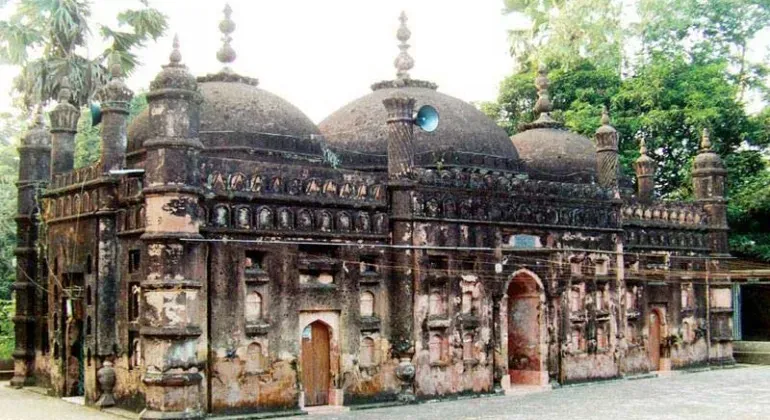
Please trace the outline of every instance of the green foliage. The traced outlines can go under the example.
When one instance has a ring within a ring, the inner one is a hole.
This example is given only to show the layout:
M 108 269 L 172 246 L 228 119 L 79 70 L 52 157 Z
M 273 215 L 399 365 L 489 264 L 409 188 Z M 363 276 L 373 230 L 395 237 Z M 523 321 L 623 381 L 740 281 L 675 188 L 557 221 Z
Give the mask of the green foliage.
M 18 178 L 18 156 L 17 149 L 19 138 L 25 127 L 25 122 L 9 114 L 1 114 L 0 119 L 0 300 L 11 298 L 11 286 L 15 278 L 15 257 L 14 252 L 16 245 L 16 229 L 15 218 L 17 210 L 17 191 L 15 183 Z
M 770 153 L 770 106 L 756 115 L 748 115 L 742 100 L 747 89 L 766 93 L 767 63 L 750 61 L 746 52 L 761 31 L 770 28 L 770 2 L 760 0 L 636 0 L 640 22 L 625 29 L 609 12 L 615 3 L 605 0 L 504 0 L 506 13 L 519 12 L 530 18 L 533 27 L 511 33 L 512 49 L 522 64 L 519 70 L 502 82 L 497 102 L 480 104 L 481 109 L 513 135 L 521 123 L 532 121 L 536 92 L 533 81 L 535 64 L 542 61 L 550 68 L 550 95 L 555 107 L 552 116 L 574 131 L 590 137 L 599 125 L 600 107 L 607 104 L 620 137 L 620 157 L 622 169 L 627 176 L 633 177 L 632 164 L 638 156 L 639 139 L 646 140 L 650 157 L 657 162 L 656 185 L 658 194 L 666 198 L 689 199 L 692 194 L 690 171 L 692 160 L 697 153 L 701 130 L 709 127 L 715 151 L 721 155 L 728 170 L 728 221 L 731 226 L 731 247 L 736 255 L 770 261 L 770 181 L 767 157 Z M 641 45 L 641 53 L 630 61 L 624 48 L 635 41 Z M 595 40 L 604 40 L 601 46 Z
M 14 350 L 15 344 L 14 324 L 12 319 L 15 313 L 15 305 L 14 301 L 8 300 L 0 300 L 0 360 L 7 360 L 12 358 L 12 354 Z
M 521 13 L 531 19 L 531 26 L 527 28 L 518 28 L 510 31 L 511 53 L 518 58 L 523 70 L 535 70 L 539 61 L 546 63 L 553 68 L 571 69 L 586 59 L 603 67 L 614 69 L 619 75 L 622 64 L 622 46 L 626 37 L 620 22 L 621 11 L 623 2 L 616 0 L 504 0 L 504 13 Z
M 91 29 L 89 22 L 92 1 L 86 0 L 20 0 L 15 11 L 7 21 L 0 21 L 0 62 L 22 67 L 22 72 L 14 81 L 14 89 L 21 94 L 22 105 L 29 109 L 36 103 L 55 99 L 59 82 L 63 76 L 69 76 L 74 93 L 73 102 L 77 105 L 86 105 L 93 93 L 107 81 L 106 59 L 115 51 L 120 58 L 125 72 L 130 73 L 139 63 L 134 51 L 150 39 L 154 40 L 161 36 L 167 27 L 166 17 L 155 9 L 149 7 L 146 0 L 141 1 L 142 9 L 122 11 L 118 16 L 119 28 L 110 28 L 103 25 L 98 25 L 100 35 L 110 42 L 110 47 L 93 58 L 80 55 Z M 33 52 L 41 55 L 33 57 Z

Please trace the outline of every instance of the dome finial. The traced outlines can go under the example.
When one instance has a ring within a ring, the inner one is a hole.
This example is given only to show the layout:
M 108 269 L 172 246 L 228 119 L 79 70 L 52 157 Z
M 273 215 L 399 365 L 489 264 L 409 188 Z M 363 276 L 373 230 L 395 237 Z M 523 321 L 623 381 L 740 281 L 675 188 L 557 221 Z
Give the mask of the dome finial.
M 217 59 L 225 65 L 224 70 L 227 71 L 231 70 L 226 66 L 235 60 L 237 56 L 235 51 L 230 44 L 232 40 L 231 34 L 233 33 L 236 27 L 235 23 L 231 18 L 232 10 L 229 4 L 226 4 L 224 10 L 223 10 L 225 18 L 219 23 L 219 30 L 223 35 L 222 39 L 223 43 L 222 47 L 217 52 Z
M 606 105 L 603 105 L 602 108 L 601 125 L 610 125 L 610 119 L 608 111 Z
M 407 42 L 411 36 L 411 32 L 406 25 L 408 19 L 406 13 L 402 11 L 399 18 L 401 23 L 397 31 L 397 38 L 400 42 L 399 46 L 400 52 L 395 60 L 394 64 L 397 70 L 397 78 L 402 80 L 411 78 L 408 71 L 414 67 L 414 59 L 407 53 L 410 46 Z
M 702 134 L 700 146 L 701 150 L 710 150 L 712 146 L 710 139 L 710 134 L 708 128 L 704 128 L 702 132 Z
M 72 96 L 71 87 L 68 76 L 64 76 L 60 82 L 58 94 L 57 99 L 59 103 L 69 102 Z
M 645 138 L 644 140 L 643 136 L 640 140 L 640 155 L 644 156 L 647 154 L 647 150 Z
M 112 78 L 119 78 L 123 77 L 123 73 L 120 54 L 114 50 L 110 55 L 109 60 L 109 64 L 110 74 Z
M 538 75 L 535 79 L 535 85 L 537 89 L 538 99 L 533 110 L 539 114 L 538 121 L 542 122 L 551 120 L 549 113 L 552 111 L 552 106 L 548 89 L 550 84 L 546 65 L 541 62 L 538 67 Z
M 172 66 L 179 66 L 181 62 L 182 58 L 181 53 L 179 48 L 180 46 L 178 34 L 175 34 L 173 41 L 172 47 L 172 51 L 169 57 L 171 67 Z

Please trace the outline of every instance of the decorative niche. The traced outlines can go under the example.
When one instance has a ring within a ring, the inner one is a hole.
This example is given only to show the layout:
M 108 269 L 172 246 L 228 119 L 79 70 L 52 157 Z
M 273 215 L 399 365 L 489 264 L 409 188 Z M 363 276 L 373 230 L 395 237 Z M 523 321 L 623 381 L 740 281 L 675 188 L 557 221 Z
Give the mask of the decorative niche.
M 244 253 L 244 276 L 247 283 L 265 283 L 269 281 L 269 276 L 267 270 L 267 258 L 265 252 L 249 250 Z
M 379 284 L 381 277 L 380 267 L 376 255 L 362 255 L 359 260 L 359 283 L 364 284 Z
M 339 269 L 339 263 L 335 256 L 334 247 L 314 246 L 310 246 L 300 245 L 298 253 L 298 261 L 299 279 L 300 285 L 307 286 L 313 286 L 330 287 L 335 285 L 335 276 Z

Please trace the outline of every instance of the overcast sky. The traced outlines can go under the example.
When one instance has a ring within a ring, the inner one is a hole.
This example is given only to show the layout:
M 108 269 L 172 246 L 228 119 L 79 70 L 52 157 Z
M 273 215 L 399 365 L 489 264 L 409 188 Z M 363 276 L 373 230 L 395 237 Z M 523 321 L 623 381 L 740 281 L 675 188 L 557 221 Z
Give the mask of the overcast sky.
M 467 101 L 494 100 L 501 80 L 512 71 L 514 61 L 508 54 L 507 29 L 522 23 L 517 18 L 502 16 L 502 0 L 229 0 L 236 25 L 232 45 L 239 56 L 231 67 L 240 74 L 258 78 L 261 87 L 279 95 L 296 105 L 317 122 L 350 101 L 369 92 L 372 82 L 395 78 L 393 62 L 398 52 L 396 36 L 400 11 L 405 10 L 409 18 L 408 25 L 412 33 L 410 53 L 417 63 L 411 73 L 413 78 L 427 79 L 439 84 L 439 90 Z M 183 61 L 196 76 L 218 71 L 222 66 L 216 59 L 216 52 L 222 43 L 218 27 L 226 0 L 150 0 L 150 4 L 168 16 L 170 26 L 166 36 L 139 52 L 142 65 L 127 81 L 134 91 L 148 88 L 149 83 L 167 61 L 174 33 L 179 34 Z M 139 6 L 138 0 L 99 0 L 93 2 L 93 22 L 114 25 L 118 11 Z M 0 65 L 0 93 L 9 92 L 11 80 L 18 70 Z M 104 48 L 104 42 L 95 36 L 90 43 L 92 57 Z M 0 110 L 9 110 L 11 101 L 4 93 L 0 98 Z

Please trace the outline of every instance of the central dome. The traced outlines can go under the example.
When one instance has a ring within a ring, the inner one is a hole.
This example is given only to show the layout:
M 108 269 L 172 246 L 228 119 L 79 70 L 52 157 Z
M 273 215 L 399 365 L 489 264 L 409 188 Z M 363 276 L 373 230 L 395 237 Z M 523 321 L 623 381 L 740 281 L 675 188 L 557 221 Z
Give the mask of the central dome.
M 440 117 L 438 128 L 431 134 L 415 128 L 415 154 L 420 154 L 451 149 L 457 152 L 490 155 L 513 159 L 517 159 L 518 155 L 506 132 L 485 115 L 469 103 L 436 91 L 434 84 L 410 79 L 399 81 L 403 88 L 396 82 L 385 82 L 375 85 L 373 92 L 350 103 L 332 114 L 318 125 L 330 147 L 360 153 L 387 155 L 387 113 L 383 103 L 384 99 L 398 93 L 413 97 L 416 101 L 416 110 L 423 105 L 431 105 L 438 110 Z
M 244 146 L 265 147 L 254 143 L 260 137 L 272 138 L 271 147 L 280 150 L 287 147 L 297 139 L 309 139 L 320 134 L 319 130 L 307 116 L 295 106 L 278 96 L 256 86 L 256 80 L 224 73 L 198 78 L 198 88 L 203 98 L 200 113 L 200 139 L 206 148 L 222 148 Z M 139 150 L 146 139 L 150 135 L 148 110 L 143 110 L 128 127 L 128 152 Z M 241 135 L 231 136 L 222 136 L 217 133 L 236 133 Z

